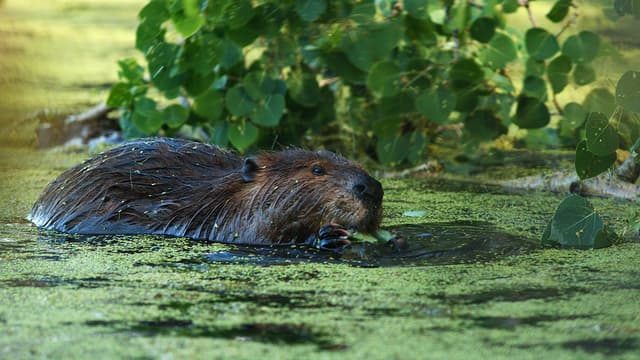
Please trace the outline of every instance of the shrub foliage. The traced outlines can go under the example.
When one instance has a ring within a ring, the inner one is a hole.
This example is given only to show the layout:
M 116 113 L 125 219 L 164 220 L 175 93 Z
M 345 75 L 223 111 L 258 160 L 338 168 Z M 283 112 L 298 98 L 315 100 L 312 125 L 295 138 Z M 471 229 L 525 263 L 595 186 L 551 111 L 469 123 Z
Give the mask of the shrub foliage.
M 135 46 L 145 55 L 146 67 L 131 59 L 120 60 L 120 81 L 113 86 L 107 104 L 122 109 L 121 125 L 128 137 L 172 133 L 187 127 L 211 143 L 232 146 L 241 151 L 254 147 L 271 147 L 273 143 L 299 144 L 310 135 L 331 147 L 343 146 L 365 153 L 387 166 L 422 162 L 428 145 L 443 129 L 461 127 L 465 143 L 473 144 L 494 139 L 505 133 L 510 123 L 527 130 L 546 127 L 554 113 L 562 117 L 559 123 L 560 137 L 570 144 L 577 145 L 582 129 L 587 129 L 586 144 L 579 143 L 577 154 L 588 154 L 590 168 L 577 170 L 585 178 L 604 167 L 592 165 L 609 159 L 618 145 L 629 146 L 633 138 L 618 138 L 616 129 L 605 126 L 618 105 L 637 111 L 633 95 L 625 95 L 637 85 L 637 72 L 622 78 L 615 96 L 606 89 L 595 89 L 583 103 L 558 104 L 556 96 L 570 85 L 583 86 L 596 80 L 591 63 L 598 53 L 601 38 L 589 30 L 568 36 L 564 30 L 570 25 L 572 13 L 578 10 L 570 0 L 557 0 L 546 16 L 550 21 L 568 25 L 556 34 L 533 24 L 524 33 L 506 26 L 506 17 L 518 10 L 528 11 L 529 1 L 507 0 L 462 1 L 456 0 L 362 0 L 358 1 L 336 0 L 151 0 L 140 12 Z M 511 77 L 509 69 L 516 61 L 525 64 L 524 76 Z M 618 0 L 620 14 L 635 14 L 632 6 Z

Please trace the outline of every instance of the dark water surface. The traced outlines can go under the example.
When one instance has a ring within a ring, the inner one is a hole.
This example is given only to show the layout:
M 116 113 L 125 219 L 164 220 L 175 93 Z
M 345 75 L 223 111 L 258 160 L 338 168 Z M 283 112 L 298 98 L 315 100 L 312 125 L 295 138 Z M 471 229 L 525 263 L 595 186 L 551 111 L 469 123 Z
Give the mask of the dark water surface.
M 415 265 L 441 265 L 496 261 L 506 257 L 528 253 L 539 247 L 537 241 L 503 232 L 490 223 L 477 221 L 458 221 L 460 222 L 409 224 L 388 228 L 392 233 L 405 239 L 408 245 L 407 249 L 399 250 L 388 243 L 355 242 L 340 254 L 302 246 L 251 246 L 209 243 L 220 250 L 205 253 L 180 261 L 195 266 L 210 264 L 250 264 L 264 266 L 303 263 L 345 263 L 356 266 L 369 267 Z M 0 228 L 0 253 L 29 253 L 31 257 L 53 260 L 60 260 L 60 253 L 81 251 L 89 246 L 106 247 L 117 253 L 140 253 L 164 246 L 176 247 L 176 238 L 159 236 L 143 237 L 147 240 L 140 241 L 140 236 L 116 235 L 75 235 L 37 229 L 26 220 L 18 223 L 6 224 Z M 180 243 L 182 247 L 201 246 L 206 243 L 182 239 Z M 33 246 L 34 237 L 41 246 Z M 149 239 L 154 243 L 149 246 Z
M 411 224 L 393 227 L 388 230 L 405 239 L 408 244 L 408 249 L 398 250 L 389 244 L 382 243 L 376 244 L 366 242 L 353 244 L 341 254 L 337 254 L 300 247 L 258 247 L 236 246 L 206 255 L 205 260 L 214 263 L 250 263 L 260 265 L 278 265 L 301 262 L 345 262 L 358 266 L 440 265 L 468 263 L 503 259 L 508 256 L 524 254 L 538 247 L 536 241 L 502 232 L 490 223 L 475 221 L 454 222 L 426 224 Z

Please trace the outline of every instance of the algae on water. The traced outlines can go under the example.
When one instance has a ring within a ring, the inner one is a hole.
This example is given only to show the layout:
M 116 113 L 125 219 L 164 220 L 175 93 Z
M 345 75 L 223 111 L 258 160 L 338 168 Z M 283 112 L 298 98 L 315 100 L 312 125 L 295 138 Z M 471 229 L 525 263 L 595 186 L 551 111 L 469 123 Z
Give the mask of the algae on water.
M 449 252 L 399 261 L 388 253 L 373 254 L 382 257 L 360 261 L 319 258 L 309 254 L 289 252 L 272 257 L 220 244 L 207 244 L 186 239 L 143 236 L 80 237 L 39 230 L 22 220 L 41 189 L 65 168 L 80 161 L 85 155 L 19 150 L 20 161 L 3 161 L 3 206 L 0 210 L 0 333 L 0 353 L 9 358 L 52 357 L 121 357 L 322 358 L 335 356 L 357 358 L 469 358 L 598 358 L 614 355 L 618 358 L 636 358 L 640 350 L 640 274 L 636 266 L 640 245 L 633 241 L 596 251 L 537 249 L 534 244 L 561 197 L 550 194 L 505 195 L 457 191 L 430 191 L 428 182 L 413 180 L 385 180 L 385 227 L 414 224 L 414 237 L 429 228 L 433 236 L 418 238 L 425 246 L 446 240 L 448 249 L 469 234 L 487 244 L 475 250 L 480 254 L 487 245 L 504 252 L 454 261 Z M 614 228 L 620 231 L 628 204 L 601 199 L 594 201 Z M 402 215 L 413 209 L 429 209 L 420 217 Z

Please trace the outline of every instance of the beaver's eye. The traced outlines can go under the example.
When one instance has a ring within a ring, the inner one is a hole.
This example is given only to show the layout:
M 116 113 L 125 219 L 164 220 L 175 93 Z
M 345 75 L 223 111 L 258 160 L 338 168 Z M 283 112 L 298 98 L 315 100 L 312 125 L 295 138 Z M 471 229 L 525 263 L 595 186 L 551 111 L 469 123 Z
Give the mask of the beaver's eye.
M 323 168 L 319 165 L 314 165 L 311 170 L 313 174 L 317 176 L 321 176 L 325 174 L 325 172 Z

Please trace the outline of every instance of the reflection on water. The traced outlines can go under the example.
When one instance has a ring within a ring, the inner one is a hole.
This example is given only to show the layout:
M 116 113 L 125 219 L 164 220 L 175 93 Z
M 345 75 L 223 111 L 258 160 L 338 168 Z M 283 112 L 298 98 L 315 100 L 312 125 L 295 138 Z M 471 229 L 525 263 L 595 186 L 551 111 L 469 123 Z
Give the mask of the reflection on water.
M 473 221 L 454 222 L 397 226 L 389 230 L 406 239 L 409 249 L 398 251 L 388 244 L 355 243 L 340 255 L 301 247 L 258 247 L 238 246 L 206 255 L 208 262 L 219 263 L 251 263 L 263 265 L 282 265 L 303 262 L 346 262 L 359 266 L 433 265 L 439 265 L 497 260 L 509 256 L 528 252 L 537 247 L 535 241 L 503 232 L 490 223 Z
M 252 264 L 264 266 L 293 264 L 302 262 L 343 263 L 366 267 L 410 265 L 438 265 L 490 261 L 531 251 L 537 246 L 535 241 L 503 232 L 490 223 L 462 221 L 454 222 L 396 226 L 389 230 L 405 239 L 409 248 L 400 251 L 385 243 L 354 243 L 341 254 L 328 252 L 302 246 L 245 246 L 216 244 L 213 252 L 199 255 L 195 258 L 181 259 L 181 265 L 216 264 Z M 29 224 L 19 223 L 0 226 L 0 259 L 20 254 L 24 257 L 46 260 L 60 260 L 67 254 L 91 249 L 93 247 L 107 247 L 110 253 L 126 254 L 153 251 L 159 247 L 172 247 L 179 251 L 181 246 L 187 249 L 201 242 L 157 236 L 151 237 L 121 235 L 101 236 L 79 236 L 39 230 Z

